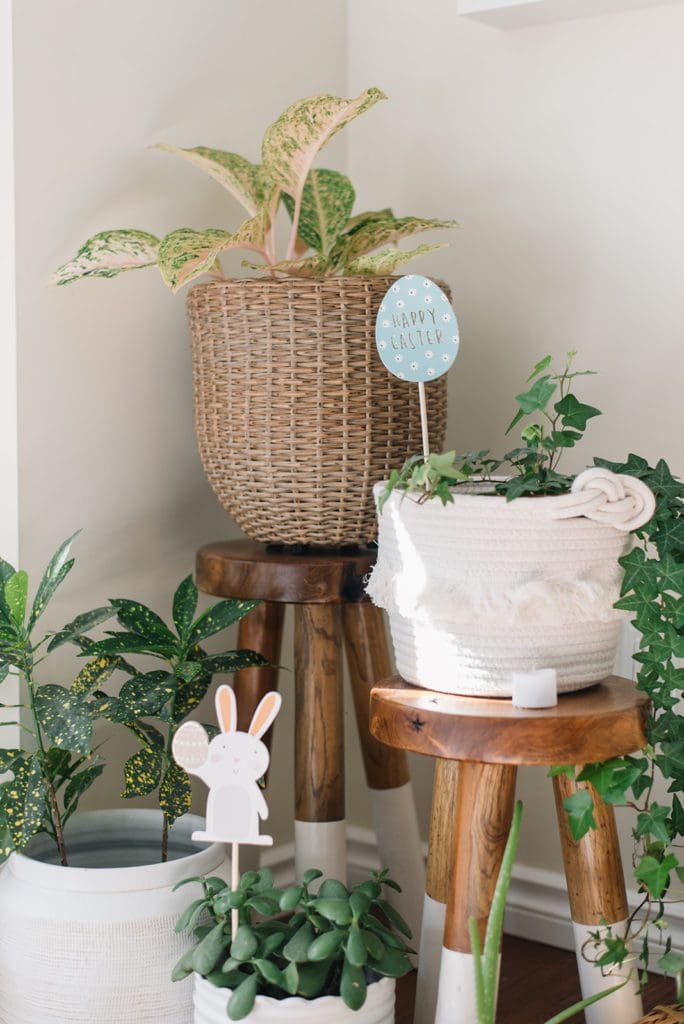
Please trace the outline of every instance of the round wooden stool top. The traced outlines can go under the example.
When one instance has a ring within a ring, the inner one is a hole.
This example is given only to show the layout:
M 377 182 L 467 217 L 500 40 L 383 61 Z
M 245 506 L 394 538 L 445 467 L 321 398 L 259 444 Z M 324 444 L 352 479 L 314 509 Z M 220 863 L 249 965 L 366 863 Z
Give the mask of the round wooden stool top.
M 371 694 L 371 732 L 378 739 L 389 745 L 444 759 L 495 764 L 526 765 L 579 764 L 601 761 L 642 749 L 647 741 L 645 730 L 649 705 L 648 698 L 628 679 L 612 677 L 589 689 L 560 696 L 558 706 L 534 710 L 517 708 L 508 700 L 456 696 L 429 691 L 410 685 L 397 676 L 375 686 Z
M 209 543 L 198 550 L 196 560 L 197 585 L 201 591 L 217 596 L 296 604 L 334 604 L 357 603 L 365 600 L 364 579 L 375 563 L 377 551 L 365 549 L 349 553 L 323 550 L 294 554 L 285 550 L 245 540 Z

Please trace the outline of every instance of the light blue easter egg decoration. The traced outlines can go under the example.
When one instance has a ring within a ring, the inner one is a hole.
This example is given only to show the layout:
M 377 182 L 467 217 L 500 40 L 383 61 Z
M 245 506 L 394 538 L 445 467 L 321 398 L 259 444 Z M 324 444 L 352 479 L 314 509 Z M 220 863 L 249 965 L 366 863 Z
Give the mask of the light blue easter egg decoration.
M 414 382 L 428 382 L 436 379 L 449 370 L 459 350 L 459 331 L 456 316 L 447 296 L 438 284 L 426 277 L 410 274 L 397 279 L 389 288 L 380 305 L 376 320 L 376 345 L 384 366 L 399 379 Z

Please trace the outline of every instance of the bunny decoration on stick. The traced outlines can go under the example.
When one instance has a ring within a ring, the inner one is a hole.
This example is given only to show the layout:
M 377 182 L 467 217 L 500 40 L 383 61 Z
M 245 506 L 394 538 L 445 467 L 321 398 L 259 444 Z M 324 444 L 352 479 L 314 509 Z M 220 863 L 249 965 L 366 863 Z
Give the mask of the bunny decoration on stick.
M 247 732 L 238 731 L 236 698 L 233 688 L 222 684 L 216 692 L 215 705 L 220 731 L 211 741 L 204 727 L 196 722 L 186 722 L 175 734 L 172 750 L 175 761 L 189 774 L 199 777 L 209 789 L 206 811 L 206 830 L 193 832 L 193 840 L 201 842 L 221 842 L 231 845 L 232 889 L 236 890 L 239 880 L 239 844 L 271 846 L 274 837 L 260 833 L 260 821 L 268 818 L 268 807 L 257 781 L 266 774 L 270 759 L 268 748 L 261 738 L 271 726 L 280 709 L 282 701 L 280 694 L 274 691 L 267 693 L 258 705 Z M 233 935 L 237 927 L 237 911 L 233 911 Z

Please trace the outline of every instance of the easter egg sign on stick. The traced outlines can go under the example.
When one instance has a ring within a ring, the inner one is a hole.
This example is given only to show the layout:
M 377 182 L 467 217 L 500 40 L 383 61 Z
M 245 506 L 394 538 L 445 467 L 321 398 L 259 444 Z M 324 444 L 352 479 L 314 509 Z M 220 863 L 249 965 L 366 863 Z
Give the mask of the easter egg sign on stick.
M 209 789 L 205 830 L 193 833 L 192 839 L 199 842 L 219 842 L 231 845 L 231 887 L 235 892 L 239 883 L 239 844 L 266 846 L 274 844 L 272 836 L 260 833 L 260 821 L 268 818 L 268 808 L 258 781 L 266 774 L 270 759 L 269 751 L 262 739 L 280 710 L 282 699 L 278 692 L 272 691 L 263 697 L 254 714 L 247 732 L 237 730 L 237 708 L 235 694 L 231 687 L 223 684 L 217 688 L 215 703 L 219 732 L 211 740 L 205 728 L 197 722 L 186 722 L 175 734 L 172 747 L 173 758 L 187 773 L 201 779 Z M 234 908 L 232 915 L 233 938 L 237 929 L 238 913 Z
M 458 352 L 460 340 L 457 319 L 448 297 L 439 284 L 427 277 L 411 274 L 399 278 L 390 286 L 379 307 L 376 320 L 376 344 L 381 360 L 388 371 L 401 380 L 418 384 L 419 390 L 423 451 L 426 461 L 430 453 L 425 385 L 439 378 L 451 368 Z

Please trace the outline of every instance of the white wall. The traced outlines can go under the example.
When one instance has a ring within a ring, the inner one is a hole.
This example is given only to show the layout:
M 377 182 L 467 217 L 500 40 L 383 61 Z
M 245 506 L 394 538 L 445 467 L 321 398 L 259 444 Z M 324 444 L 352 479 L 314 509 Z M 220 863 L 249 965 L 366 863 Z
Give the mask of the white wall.
M 619 458 L 631 450 L 654 460 L 663 455 L 680 475 L 684 470 L 682 430 L 682 343 L 684 336 L 684 203 L 684 141 L 679 127 L 684 76 L 680 42 L 684 36 L 684 7 L 680 4 L 505 33 L 457 16 L 453 0 L 424 0 L 418 7 L 404 0 L 349 0 L 349 90 L 374 82 L 387 91 L 391 102 L 381 105 L 373 122 L 359 122 L 351 144 L 349 168 L 365 206 L 393 205 L 396 212 L 459 218 L 462 226 L 449 249 L 423 261 L 422 268 L 451 282 L 461 326 L 462 348 L 451 375 L 449 445 L 464 450 L 505 444 L 502 434 L 514 410 L 512 400 L 537 357 L 578 347 L 583 365 L 601 371 L 582 385 L 582 395 L 606 414 L 590 426 L 589 441 L 566 464 L 578 468 L 597 454 Z M 524 772 L 519 786 L 526 805 L 520 860 L 527 865 L 560 869 L 550 788 L 541 772 Z M 429 805 L 429 771 L 424 763 L 417 766 L 421 806 Z
M 195 548 L 201 543 L 238 534 L 206 485 L 195 447 L 192 416 L 189 340 L 182 297 L 172 297 L 154 269 L 57 289 L 48 283 L 51 272 L 93 232 L 112 227 L 141 227 L 159 234 L 180 226 L 238 226 L 242 212 L 230 196 L 208 178 L 169 155 L 144 148 L 155 141 L 233 149 L 257 160 L 262 132 L 289 102 L 316 91 L 344 92 L 346 68 L 345 11 L 342 2 L 327 3 L 324 13 L 314 0 L 232 2 L 228 0 L 97 0 L 23 0 L 15 5 L 16 205 L 18 282 L 20 531 L 22 563 L 36 573 L 59 541 L 81 526 L 77 566 L 62 592 L 59 621 L 114 596 L 134 596 L 168 613 L 173 585 L 192 569 Z M 284 768 L 274 772 L 276 822 L 284 833 L 293 813 L 285 722 L 275 748 Z M 119 735 L 104 748 L 114 765 L 89 800 L 107 806 L 117 801 L 122 788 L 118 762 L 134 749 Z M 343 160 L 344 150 L 331 148 L 331 159 Z M 225 268 L 239 273 L 239 256 Z

